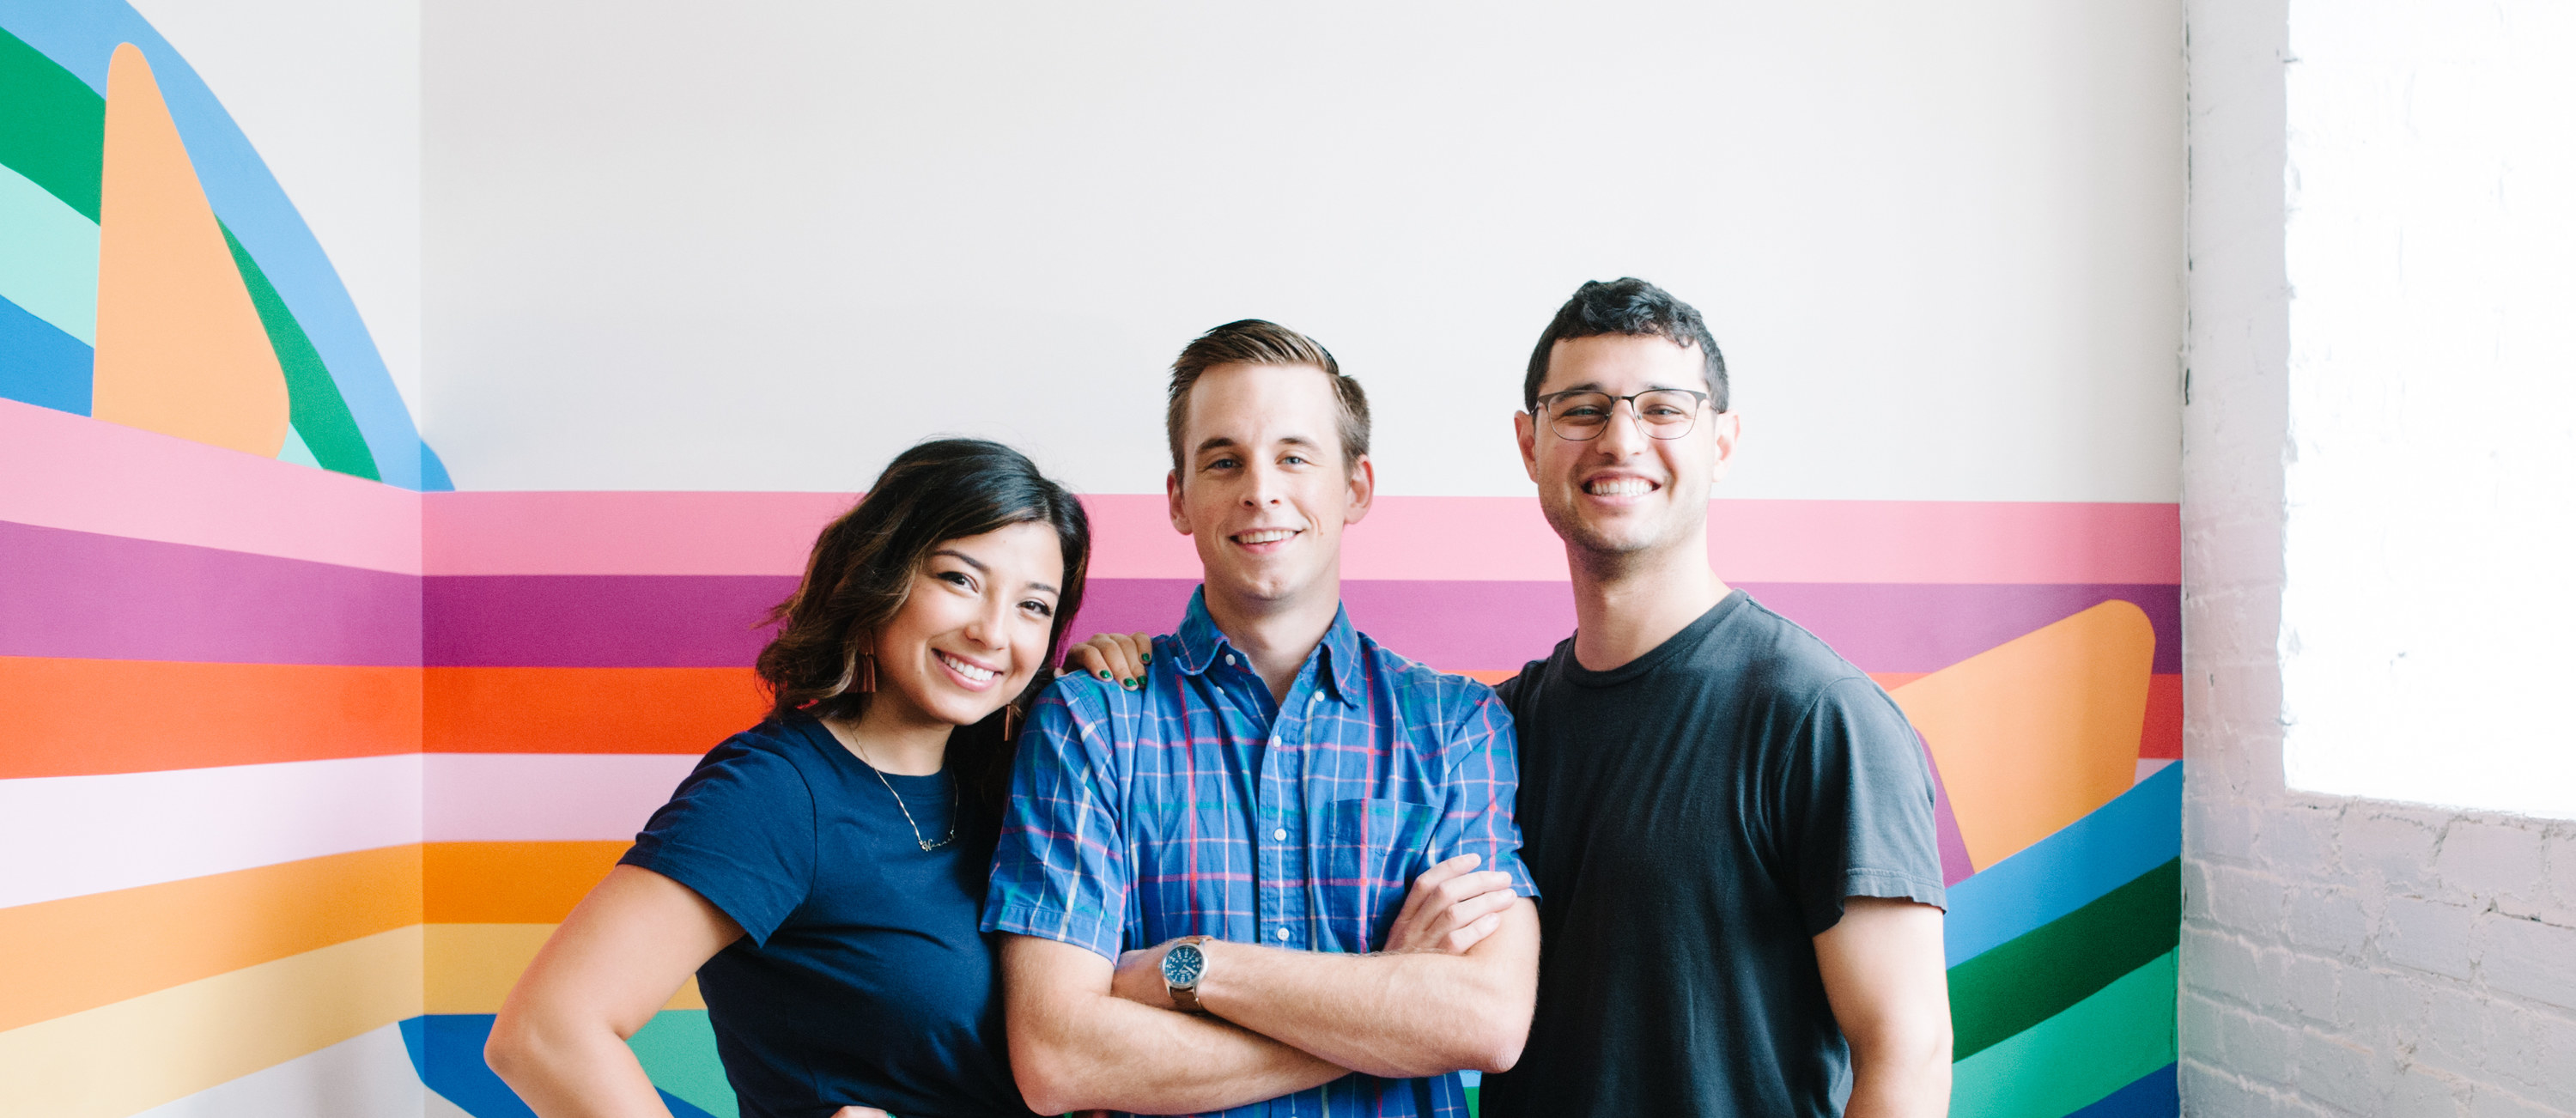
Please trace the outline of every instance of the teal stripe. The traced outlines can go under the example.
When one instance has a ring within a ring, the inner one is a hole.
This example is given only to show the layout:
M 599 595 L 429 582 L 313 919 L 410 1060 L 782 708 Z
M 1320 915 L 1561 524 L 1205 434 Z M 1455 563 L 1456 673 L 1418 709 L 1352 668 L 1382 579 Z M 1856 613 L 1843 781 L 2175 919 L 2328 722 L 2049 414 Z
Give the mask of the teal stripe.
M 737 1118 L 740 1109 L 718 1057 L 707 1010 L 661 1010 L 627 1041 L 656 1087 L 718 1118 Z
M 1957 1059 L 1965 1059 L 2059 1013 L 2178 945 L 2180 878 L 2178 859 L 2170 861 L 2069 915 L 1950 969 L 1948 975 Z
M 19 172 L 0 165 L 0 296 L 86 345 L 95 346 L 100 240 L 98 225 Z
M 1954 1064 L 1951 1113 L 1967 1118 L 2062 1118 L 2176 1061 L 2177 953 L 2169 952 L 2044 1022 Z

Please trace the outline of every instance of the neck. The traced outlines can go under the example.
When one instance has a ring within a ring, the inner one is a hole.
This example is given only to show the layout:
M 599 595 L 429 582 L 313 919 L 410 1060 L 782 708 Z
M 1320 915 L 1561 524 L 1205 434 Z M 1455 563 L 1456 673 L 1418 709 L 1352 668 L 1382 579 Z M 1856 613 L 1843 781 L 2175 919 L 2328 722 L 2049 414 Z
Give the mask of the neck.
M 942 769 L 949 736 L 955 726 L 920 713 L 891 692 L 881 692 L 858 720 L 828 719 L 824 724 L 844 746 L 880 772 L 911 776 L 934 775 Z
M 1338 576 L 1337 570 L 1318 580 L 1315 587 L 1286 599 L 1255 599 L 1224 593 L 1207 583 L 1204 600 L 1212 621 L 1238 651 L 1251 657 L 1253 671 L 1263 679 L 1275 701 L 1281 701 L 1304 663 L 1332 626 L 1339 609 Z
M 1639 553 L 1601 554 L 1566 545 L 1578 620 L 1575 644 L 1576 660 L 1586 669 L 1603 672 L 1627 664 L 1664 643 L 1723 599 L 1730 590 L 1709 567 L 1705 529 L 1698 529 L 1669 546 Z

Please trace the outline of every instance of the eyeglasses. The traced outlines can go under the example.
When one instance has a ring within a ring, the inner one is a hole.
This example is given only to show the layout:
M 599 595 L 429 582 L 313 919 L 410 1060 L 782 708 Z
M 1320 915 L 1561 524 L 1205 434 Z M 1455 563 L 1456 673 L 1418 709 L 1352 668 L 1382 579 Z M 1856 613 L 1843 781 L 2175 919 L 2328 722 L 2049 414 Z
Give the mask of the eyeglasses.
M 1558 392 L 1537 398 L 1539 410 L 1548 417 L 1549 428 L 1560 438 L 1570 441 L 1587 441 L 1596 438 L 1607 428 L 1618 402 L 1627 401 L 1642 430 L 1650 437 L 1669 440 L 1685 436 L 1694 428 L 1701 403 L 1711 399 L 1707 392 L 1679 389 L 1658 389 L 1622 396 L 1587 390 Z

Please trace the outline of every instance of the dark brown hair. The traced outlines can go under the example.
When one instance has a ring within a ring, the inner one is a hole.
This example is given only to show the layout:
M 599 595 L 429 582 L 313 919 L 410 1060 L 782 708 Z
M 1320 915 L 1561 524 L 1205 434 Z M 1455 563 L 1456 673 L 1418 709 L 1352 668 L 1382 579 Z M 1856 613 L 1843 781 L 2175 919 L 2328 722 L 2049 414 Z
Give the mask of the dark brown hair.
M 1185 455 L 1182 443 L 1189 395 L 1202 374 L 1210 368 L 1230 364 L 1314 367 L 1324 372 L 1334 389 L 1339 414 L 1338 435 L 1345 468 L 1353 468 L 1369 450 L 1371 419 L 1365 392 L 1356 380 L 1342 374 L 1329 351 L 1306 335 L 1268 321 L 1248 318 L 1222 325 L 1197 337 L 1183 349 L 1172 367 L 1166 415 L 1167 437 L 1175 471 L 1186 477 Z
M 1025 690 L 1004 708 L 1024 715 L 1043 688 L 1083 596 L 1089 545 L 1087 517 L 1070 491 L 1043 476 L 1028 458 L 1007 446 L 983 440 L 943 439 L 920 443 L 896 457 L 860 502 L 821 531 L 795 594 L 772 610 L 767 622 L 781 627 L 756 660 L 757 673 L 772 697 L 771 717 L 859 718 L 874 696 L 861 688 L 863 645 L 905 606 L 915 577 L 931 551 L 944 542 L 976 536 L 1019 523 L 1045 523 L 1054 528 L 1064 557 L 1064 576 L 1044 659 Z M 1002 710 L 976 724 L 959 727 L 950 734 L 950 759 L 963 789 L 997 808 L 1006 792 L 1014 743 L 1004 736 Z
M 1714 411 L 1722 413 L 1729 409 L 1729 382 L 1724 360 L 1701 314 L 1695 308 L 1647 281 L 1628 276 L 1614 281 L 1587 281 L 1559 310 L 1539 339 L 1527 367 L 1524 390 L 1524 409 L 1535 415 L 1537 395 L 1548 371 L 1552 348 L 1555 342 L 1602 335 L 1657 336 L 1684 348 L 1697 347 L 1702 357 L 1703 373 Z

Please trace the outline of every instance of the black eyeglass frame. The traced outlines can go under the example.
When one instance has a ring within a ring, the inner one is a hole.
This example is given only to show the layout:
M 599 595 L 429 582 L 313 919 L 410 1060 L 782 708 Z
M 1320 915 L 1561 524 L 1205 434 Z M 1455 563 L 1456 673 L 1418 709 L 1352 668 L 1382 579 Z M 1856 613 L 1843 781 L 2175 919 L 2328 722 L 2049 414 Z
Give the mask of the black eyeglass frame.
M 1569 389 L 1538 397 L 1536 403 L 1551 432 L 1564 441 L 1592 441 L 1606 430 L 1620 402 L 1626 402 L 1640 429 L 1651 438 L 1667 440 L 1685 437 L 1695 430 L 1701 407 L 1712 403 L 1713 397 L 1706 391 L 1674 388 L 1656 388 L 1619 397 L 1596 389 Z M 1557 401 L 1573 395 L 1589 395 L 1607 397 L 1610 414 L 1600 426 L 1587 435 L 1569 436 L 1557 427 L 1558 416 L 1550 415 Z M 1655 426 L 1644 421 L 1636 402 L 1641 396 L 1660 393 L 1681 393 L 1695 398 L 1690 421 L 1671 434 L 1660 434 Z

